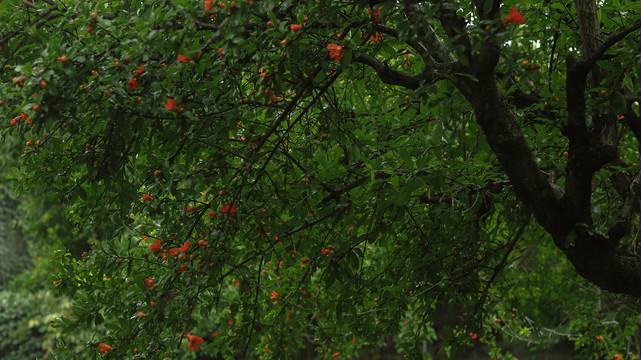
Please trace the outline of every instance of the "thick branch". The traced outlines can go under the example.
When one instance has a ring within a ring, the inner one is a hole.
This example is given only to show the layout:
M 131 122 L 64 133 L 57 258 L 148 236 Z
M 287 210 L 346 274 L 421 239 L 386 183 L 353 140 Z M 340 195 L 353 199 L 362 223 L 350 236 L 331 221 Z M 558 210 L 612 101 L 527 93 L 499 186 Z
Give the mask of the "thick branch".
M 431 83 L 444 78 L 444 76 L 440 75 L 428 68 L 422 73 L 417 75 L 413 75 L 400 71 L 392 69 L 386 64 L 385 64 L 374 57 L 366 54 L 361 54 L 354 57 L 353 61 L 367 65 L 375 70 L 381 80 L 385 83 L 392 85 L 396 85 L 405 87 L 409 89 L 416 89 L 425 83 Z M 446 66 L 442 66 L 445 71 L 448 67 Z
M 578 274 L 602 288 L 606 290 L 641 297 L 641 257 L 617 251 L 616 247 L 619 239 L 626 233 L 634 194 L 641 191 L 641 185 L 634 186 L 617 225 L 611 231 L 612 238 L 598 232 L 588 223 L 582 223 L 581 220 L 590 221 L 589 196 L 577 209 L 567 204 L 568 199 L 556 185 L 548 181 L 547 176 L 540 170 L 529 149 L 520 128 L 499 92 L 492 77 L 480 77 L 478 83 L 471 82 L 459 87 L 474 108 L 477 120 L 481 127 L 492 150 L 496 155 L 507 174 L 518 197 L 534 215 L 537 220 L 551 235 L 556 244 L 573 264 Z M 582 195 L 584 191 L 576 191 Z
M 479 82 L 468 81 L 461 79 L 456 85 L 471 104 L 474 109 L 477 121 L 481 127 L 490 146 L 509 178 L 517 195 L 530 209 L 539 223 L 549 231 L 559 231 L 559 219 L 565 217 L 561 210 L 561 200 L 563 193 L 559 187 L 550 182 L 547 174 L 541 170 L 526 141 L 520 126 L 511 112 L 504 98 L 500 93 L 493 76 L 476 74 L 479 78 Z
M 641 28 L 641 22 L 629 27 L 609 38 L 606 42 L 602 43 L 599 23 L 596 11 L 596 4 L 593 0 L 587 1 L 580 1 L 576 0 L 577 12 L 586 61 L 575 62 L 571 54 L 567 59 L 567 73 L 566 84 L 567 96 L 568 124 L 565 133 L 570 141 L 569 152 L 570 156 L 566 170 L 566 200 L 567 210 L 576 214 L 576 221 L 591 224 L 590 208 L 591 180 L 593 173 L 605 164 L 618 158 L 618 139 L 616 127 L 616 117 L 612 112 L 602 113 L 596 108 L 592 110 L 591 127 L 587 127 L 585 92 L 586 88 L 598 86 L 605 72 L 595 66 L 595 62 L 603 57 L 605 51 L 634 30 Z M 591 71 L 593 77 L 587 78 Z
M 609 153 L 602 151 L 597 144 L 590 140 L 587 128 L 585 106 L 586 106 L 585 91 L 587 84 L 587 74 L 589 70 L 585 62 L 576 63 L 571 55 L 567 60 L 566 94 L 568 117 L 565 134 L 569 139 L 569 160 L 566 168 L 565 203 L 566 211 L 574 216 L 571 220 L 572 224 L 579 222 L 592 225 L 590 200 L 591 192 L 591 182 L 594 172 L 610 159 L 603 156 Z
M 574 1 L 577 12 L 577 17 L 583 48 L 585 52 L 585 60 L 597 51 L 596 50 L 602 42 L 601 33 L 597 11 L 597 6 L 595 0 L 576 0 Z
M 625 195 L 625 199 L 618 219 L 608 232 L 609 242 L 615 247 L 623 237 L 629 234 L 631 227 L 632 214 L 635 202 L 638 201 L 641 194 L 641 170 L 635 176 L 630 185 Z
M 569 237 L 558 237 L 553 234 L 553 238 L 556 244 L 573 264 L 578 274 L 603 289 L 611 292 L 628 294 L 637 297 L 641 297 L 641 257 L 614 249 L 616 245 L 607 236 L 598 233 L 589 227 L 578 225 Z

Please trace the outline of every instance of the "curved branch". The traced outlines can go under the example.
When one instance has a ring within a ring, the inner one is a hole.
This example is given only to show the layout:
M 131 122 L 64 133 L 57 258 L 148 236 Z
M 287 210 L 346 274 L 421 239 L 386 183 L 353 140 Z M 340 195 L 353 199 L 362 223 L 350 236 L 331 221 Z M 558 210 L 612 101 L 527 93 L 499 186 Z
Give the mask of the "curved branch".
M 594 66 L 595 61 L 601 59 L 606 51 L 620 41 L 624 39 L 627 35 L 636 30 L 641 29 L 641 22 L 638 23 L 626 28 L 610 37 L 593 52 L 590 56 L 587 61 L 590 66 Z
M 379 77 L 384 83 L 401 86 L 413 90 L 418 88 L 425 83 L 431 83 L 445 78 L 445 76 L 437 74 L 435 71 L 428 71 L 429 67 L 423 72 L 417 75 L 413 75 L 400 71 L 392 69 L 386 64 L 372 56 L 365 54 L 359 54 L 353 58 L 353 61 L 364 64 L 375 70 Z M 443 66 L 443 70 L 447 70 L 449 66 Z M 436 66 L 429 66 L 433 68 Z

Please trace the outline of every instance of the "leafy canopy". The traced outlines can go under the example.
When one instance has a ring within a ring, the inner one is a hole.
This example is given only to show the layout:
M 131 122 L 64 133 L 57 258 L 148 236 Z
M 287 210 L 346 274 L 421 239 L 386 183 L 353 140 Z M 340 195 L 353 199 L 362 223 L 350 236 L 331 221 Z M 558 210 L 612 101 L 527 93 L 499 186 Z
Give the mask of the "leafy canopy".
M 61 342 L 56 357 L 193 358 L 201 352 L 224 358 L 288 359 L 304 348 L 313 348 L 321 358 L 352 358 L 364 350 L 391 342 L 406 357 L 422 359 L 424 341 L 450 356 L 458 345 L 488 344 L 494 357 L 510 356 L 495 343 L 502 338 L 546 345 L 565 339 L 573 340 L 586 357 L 615 356 L 629 345 L 638 323 L 635 303 L 601 292 L 574 272 L 610 291 L 632 293 L 602 269 L 619 269 L 618 248 L 636 255 L 638 222 L 630 201 L 637 177 L 640 61 L 638 55 L 638 3 L 600 2 L 597 15 L 606 35 L 629 29 L 602 53 L 586 49 L 574 4 L 562 1 L 367 2 L 363 1 L 53 1 L 0 1 L 0 90 L 3 140 L 19 153 L 20 164 L 6 173 L 17 193 L 44 194 L 48 202 L 65 210 L 77 233 L 94 232 L 82 257 L 70 254 L 68 238 L 54 256 L 49 286 L 74 298 L 73 313 L 56 319 L 54 326 L 72 333 L 88 327 L 96 332 L 83 347 Z M 596 247 L 598 257 L 584 248 L 593 239 L 614 239 L 614 246 Z M 605 128 L 617 135 L 615 144 L 594 140 Z M 613 265 L 589 270 L 594 260 L 611 259 Z M 607 231 L 618 223 L 629 225 L 622 236 Z M 601 69 L 603 76 L 586 80 L 590 69 Z M 444 311 L 454 315 L 445 323 L 439 317 Z

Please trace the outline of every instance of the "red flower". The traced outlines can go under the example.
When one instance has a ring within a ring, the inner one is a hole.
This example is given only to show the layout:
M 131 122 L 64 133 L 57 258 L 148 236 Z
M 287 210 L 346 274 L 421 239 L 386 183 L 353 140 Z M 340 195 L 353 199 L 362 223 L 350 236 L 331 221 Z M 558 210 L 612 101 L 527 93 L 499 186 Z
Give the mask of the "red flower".
M 183 208 L 184 212 L 190 212 L 190 213 L 194 211 L 196 208 L 194 206 L 188 205 Z
M 150 250 L 154 252 L 157 252 L 162 251 L 161 244 L 161 243 L 160 239 L 158 239 L 150 246 Z
M 374 12 L 373 13 L 371 9 L 368 9 L 368 13 L 373 15 L 372 16 L 374 17 L 374 22 L 377 23 L 381 23 L 379 15 L 381 10 L 384 7 L 382 6 L 381 6 Z
M 102 342 L 98 345 L 100 346 L 100 352 L 107 352 L 112 349 L 112 347 Z
M 187 252 L 189 248 L 190 244 L 189 240 L 186 240 L 184 244 L 179 248 L 177 249 L 181 252 Z
M 226 214 L 229 210 L 230 206 L 227 204 L 223 204 L 225 205 L 222 205 L 220 209 L 220 213 Z
M 138 312 L 137 316 L 140 317 L 144 316 L 147 314 L 143 312 Z
M 505 26 L 511 23 L 517 24 L 521 24 L 525 22 L 523 15 L 519 13 L 517 8 L 515 5 L 511 10 L 507 17 L 501 19 L 501 23 Z
M 22 78 L 13 77 L 13 81 L 16 85 L 21 86 L 22 86 L 24 82 L 27 78 L 26 77 Z
M 332 249 L 328 249 L 322 248 L 321 250 L 321 254 L 324 255 L 326 255 L 332 253 L 333 251 Z
M 340 61 L 343 55 L 342 51 L 343 47 L 337 44 L 327 44 L 327 49 L 331 51 L 330 52 L 329 56 L 335 60 L 336 62 Z
M 370 40 L 375 43 L 376 43 L 382 40 L 382 35 L 378 32 L 377 31 L 374 35 L 370 36 Z
M 150 288 L 153 287 L 154 287 L 154 283 L 152 278 L 147 277 L 147 278 L 144 279 L 145 283 L 146 286 Z
M 179 113 L 183 112 L 183 109 L 177 106 L 177 102 L 174 100 L 170 98 L 167 99 L 167 104 L 164 105 L 165 108 L 168 109 L 177 113 Z
M 271 299 L 276 299 L 280 296 L 279 295 L 277 292 L 273 291 L 272 291 L 271 295 Z
M 144 69 L 144 65 L 141 64 L 139 68 L 133 71 L 133 74 L 138 75 L 142 74 L 145 70 Z
M 128 87 L 132 90 L 136 89 L 138 86 L 138 81 L 136 77 L 133 77 L 127 84 Z
M 623 357 L 619 354 L 615 354 L 614 356 L 614 360 L 619 360 Z
M 339 355 L 340 357 L 340 352 L 335 352 L 337 353 L 333 353 L 332 356 L 334 359 L 338 359 Z
M 177 256 L 179 251 L 179 249 L 177 248 L 173 248 L 169 250 L 169 255 L 173 257 Z
M 205 7 L 204 11 L 207 12 L 211 11 L 212 9 L 211 4 L 212 0 L 205 0 Z
M 179 62 L 188 62 L 193 60 L 192 58 L 185 56 L 181 54 L 179 54 L 177 58 Z
M 267 89 L 264 90 L 266 94 L 267 94 L 269 99 L 268 104 L 271 104 L 279 101 L 279 97 L 276 97 L 272 89 L 267 88 Z
M 405 51 L 404 49 L 403 54 L 406 60 L 405 61 L 405 66 L 411 66 L 410 58 L 410 54 L 406 49 Z
M 167 104 L 164 105 L 165 108 L 169 109 L 173 109 L 176 105 L 176 101 L 170 98 L 167 99 Z
M 311 262 L 311 259 L 309 258 L 303 258 L 302 260 L 301 258 L 301 263 L 303 266 Z
M 297 32 L 304 26 L 301 24 L 293 24 L 291 25 L 290 26 L 290 30 L 293 32 Z
M 179 269 L 181 272 L 184 272 L 187 267 L 187 266 L 188 265 L 184 264 L 180 266 Z
M 236 201 L 234 201 L 234 202 L 231 206 L 227 204 L 222 205 L 220 209 L 220 213 L 227 214 L 225 213 L 229 213 L 230 216 L 234 216 L 236 211 Z
M 153 200 L 154 196 L 153 195 L 143 194 L 142 197 L 142 201 L 149 201 Z
M 196 336 L 192 335 L 192 332 L 189 333 L 185 335 L 187 338 L 189 342 L 188 348 L 192 349 L 197 352 L 199 344 L 203 344 L 204 342 L 203 338 L 201 337 Z

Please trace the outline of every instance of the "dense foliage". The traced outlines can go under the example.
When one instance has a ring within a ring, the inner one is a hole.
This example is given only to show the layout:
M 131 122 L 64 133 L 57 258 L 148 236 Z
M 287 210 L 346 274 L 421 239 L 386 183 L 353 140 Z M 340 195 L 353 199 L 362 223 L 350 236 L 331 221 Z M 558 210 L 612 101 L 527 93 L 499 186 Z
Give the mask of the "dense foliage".
M 535 350 L 572 340 L 579 358 L 639 358 L 638 307 L 641 279 L 638 205 L 641 177 L 635 162 L 639 158 L 641 66 L 638 50 L 641 9 L 637 2 L 576 1 L 529 1 L 472 0 L 420 2 L 402 1 L 136 1 L 0 0 L 0 113 L 8 167 L 3 172 L 22 201 L 22 223 L 34 256 L 49 258 L 14 280 L 11 289 L 50 299 L 51 291 L 73 301 L 71 312 L 62 307 L 50 330 L 60 339 L 56 350 L 47 344 L 42 351 L 54 358 L 164 358 L 286 359 L 311 349 L 322 359 L 347 359 L 386 345 L 412 359 L 452 356 L 466 346 L 481 346 L 493 358 L 512 358 L 504 343 L 518 340 Z M 27 317 L 49 319 L 36 300 L 24 314 L 15 310 L 16 297 L 2 296 L 0 315 L 19 325 Z M 17 335 L 7 342 L 19 347 L 23 340 Z M 32 274 L 48 272 L 46 284 Z

